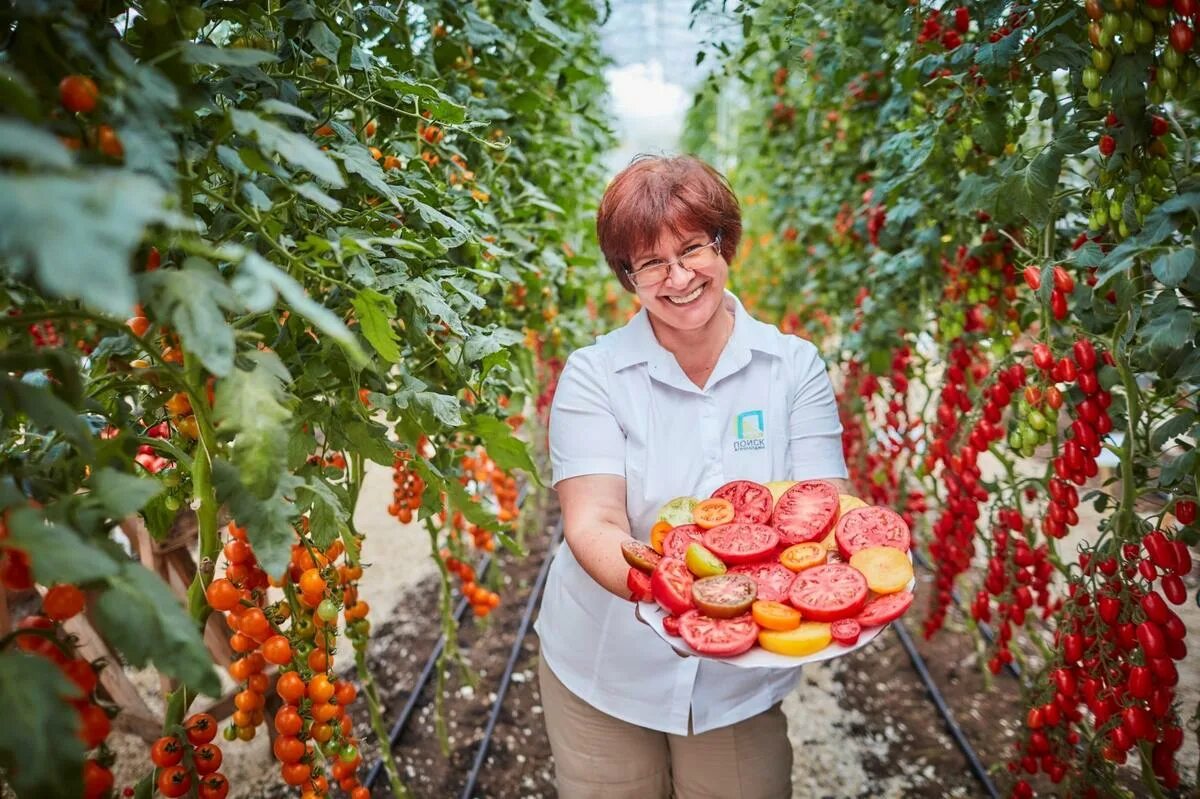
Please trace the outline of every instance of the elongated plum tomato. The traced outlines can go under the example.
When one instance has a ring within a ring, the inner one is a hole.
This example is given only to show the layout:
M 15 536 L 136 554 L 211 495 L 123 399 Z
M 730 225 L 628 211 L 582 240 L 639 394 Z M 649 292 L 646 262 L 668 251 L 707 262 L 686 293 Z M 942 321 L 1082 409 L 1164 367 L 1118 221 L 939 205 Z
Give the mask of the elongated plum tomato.
M 664 557 L 655 568 L 651 578 L 651 589 L 654 600 L 669 613 L 680 615 L 693 607 L 692 596 L 692 586 L 694 579 L 683 560 L 671 557 Z
M 758 636 L 759 628 L 748 613 L 732 619 L 719 619 L 708 617 L 694 609 L 680 616 L 679 627 L 680 633 L 686 643 L 695 651 L 701 654 L 717 657 L 731 657 L 749 650 L 754 644 Z
M 778 562 L 766 561 L 735 566 L 730 569 L 730 573 L 743 574 L 753 579 L 758 589 L 758 598 L 762 599 L 782 602 L 787 600 L 789 591 L 794 579 L 794 573 L 784 565 Z
M 778 530 L 781 542 L 786 545 L 822 540 L 833 526 L 840 507 L 838 490 L 831 484 L 823 481 L 803 481 L 792 486 L 781 496 L 774 509 L 771 525 Z
M 834 563 L 809 569 L 797 574 L 790 590 L 789 597 L 790 604 L 799 610 L 806 620 L 821 621 L 830 621 L 854 616 L 866 603 L 868 595 L 868 586 L 862 574 L 848 564 Z
M 692 600 L 696 608 L 706 615 L 715 618 L 727 619 L 743 615 L 749 611 L 757 595 L 757 586 L 753 579 L 745 575 L 728 573 L 696 580 L 691 587 Z
M 661 555 L 642 542 L 633 539 L 629 539 L 621 543 L 622 555 L 629 565 L 643 572 L 651 573 L 661 559 Z
M 911 533 L 906 523 L 894 510 L 879 506 L 871 506 L 850 511 L 839 520 L 835 533 L 838 548 L 843 558 L 848 559 L 856 552 L 870 546 L 889 546 L 907 552 L 911 546 Z
M 703 533 L 702 542 L 705 547 L 727 564 L 732 565 L 755 562 L 769 556 L 779 544 L 779 534 L 769 525 L 736 522 L 715 527 Z
M 749 480 L 737 480 L 725 484 L 712 493 L 712 497 L 727 500 L 733 506 L 734 514 L 732 521 L 765 524 L 770 519 L 774 503 L 772 492 L 767 486 Z

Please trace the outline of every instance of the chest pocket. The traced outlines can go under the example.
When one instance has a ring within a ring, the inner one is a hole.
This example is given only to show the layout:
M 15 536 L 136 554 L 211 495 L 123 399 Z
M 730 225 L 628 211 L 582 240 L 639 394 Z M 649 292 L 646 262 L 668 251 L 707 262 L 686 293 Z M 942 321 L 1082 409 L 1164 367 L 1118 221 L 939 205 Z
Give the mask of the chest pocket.
M 747 479 L 762 483 L 789 478 L 786 471 L 789 437 L 786 383 L 780 383 L 782 375 L 771 374 L 769 378 L 765 375 L 758 375 L 734 401 L 727 421 L 724 459 L 726 473 L 729 479 Z

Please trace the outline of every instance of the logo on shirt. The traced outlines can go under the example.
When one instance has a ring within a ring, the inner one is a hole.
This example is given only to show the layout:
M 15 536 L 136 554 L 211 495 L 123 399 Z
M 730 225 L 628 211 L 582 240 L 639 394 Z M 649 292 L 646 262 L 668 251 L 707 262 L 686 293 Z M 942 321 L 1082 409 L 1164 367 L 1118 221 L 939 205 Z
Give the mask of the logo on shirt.
M 761 409 L 739 413 L 736 418 L 736 439 L 732 445 L 735 452 L 746 450 L 757 450 L 766 449 L 764 413 Z

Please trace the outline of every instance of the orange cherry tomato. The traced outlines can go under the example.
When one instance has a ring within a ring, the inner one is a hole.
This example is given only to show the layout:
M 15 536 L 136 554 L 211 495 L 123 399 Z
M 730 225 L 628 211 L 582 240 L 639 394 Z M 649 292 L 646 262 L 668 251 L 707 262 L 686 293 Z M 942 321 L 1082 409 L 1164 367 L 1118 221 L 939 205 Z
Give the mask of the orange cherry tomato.
M 734 507 L 730 501 L 720 498 L 709 498 L 698 503 L 693 510 L 693 520 L 699 526 L 705 529 L 710 529 L 714 527 L 732 522 L 735 515 Z
M 289 736 L 297 736 L 300 732 L 303 726 L 303 719 L 297 709 L 289 705 L 282 708 L 275 713 L 274 724 L 276 730 L 280 735 Z
M 294 736 L 287 735 L 277 737 L 272 748 L 277 760 L 285 764 L 298 762 L 305 756 L 306 748 L 303 742 Z
M 306 686 L 303 680 L 297 672 L 289 671 L 280 675 L 276 683 L 276 692 L 285 702 L 297 706 L 306 694 Z
M 798 628 L 801 621 L 801 613 L 793 608 L 780 602 L 765 600 L 756 600 L 752 605 L 751 611 L 753 620 L 761 627 L 771 630 L 786 631 Z
M 269 663 L 277 665 L 283 665 L 289 663 L 292 658 L 292 651 L 290 643 L 286 636 L 277 634 L 270 637 L 263 643 L 262 648 L 264 659 Z
M 95 82 L 89 77 L 82 75 L 66 75 L 58 84 L 61 105 L 70 113 L 91 113 L 95 108 L 99 98 L 99 90 Z
M 216 719 L 208 713 L 197 713 L 190 716 L 184 721 L 183 725 L 190 743 L 195 746 L 211 742 L 214 738 L 218 730 L 218 725 Z
M 335 689 L 334 685 L 325 674 L 316 674 L 310 681 L 307 688 L 307 696 L 315 703 L 325 703 L 334 695 Z
M 226 612 L 232 610 L 238 606 L 242 597 L 242 591 L 229 580 L 224 578 L 219 578 L 211 582 L 205 592 L 209 605 L 215 610 Z

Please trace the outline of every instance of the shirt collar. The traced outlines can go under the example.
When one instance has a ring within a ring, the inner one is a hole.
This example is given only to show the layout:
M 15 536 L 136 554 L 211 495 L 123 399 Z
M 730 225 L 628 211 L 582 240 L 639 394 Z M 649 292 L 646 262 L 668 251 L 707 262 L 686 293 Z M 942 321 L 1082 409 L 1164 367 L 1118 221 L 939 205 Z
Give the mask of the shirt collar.
M 732 355 L 738 363 L 750 360 L 742 354 L 748 355 L 750 349 L 781 358 L 777 331 L 773 326 L 753 319 L 736 296 L 726 288 L 724 297 L 725 307 L 733 310 L 735 322 L 733 332 L 722 353 L 710 384 L 718 377 L 716 371 L 722 371 L 721 364 Z M 674 356 L 659 343 L 650 324 L 647 310 L 643 306 L 626 325 L 618 331 L 619 335 L 613 358 L 613 369 L 619 370 L 638 364 L 650 362 L 675 363 Z

